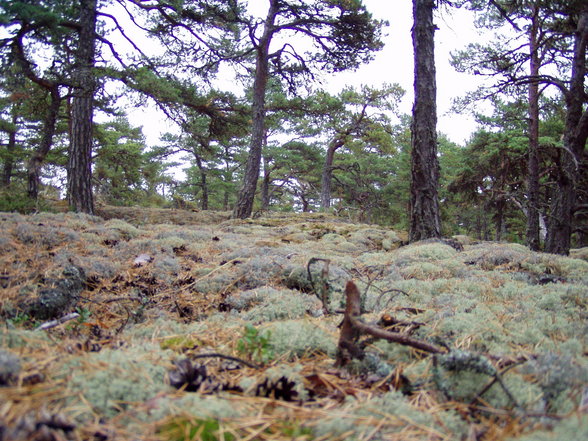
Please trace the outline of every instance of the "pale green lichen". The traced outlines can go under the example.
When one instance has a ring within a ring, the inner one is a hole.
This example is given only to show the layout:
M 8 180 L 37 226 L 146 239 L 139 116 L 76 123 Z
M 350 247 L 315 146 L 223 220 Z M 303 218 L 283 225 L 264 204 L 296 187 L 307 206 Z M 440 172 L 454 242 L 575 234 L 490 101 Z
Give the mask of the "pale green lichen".
M 575 391 L 581 391 L 584 386 L 588 383 L 588 369 L 574 360 L 571 355 L 564 353 L 546 352 L 531 360 L 522 367 L 522 373 L 533 376 L 535 382 L 542 392 L 542 397 L 545 403 L 546 411 L 556 413 L 566 413 L 575 409 L 577 405 L 571 398 L 574 394 L 569 392 Z
M 104 223 L 104 227 L 119 232 L 124 240 L 129 240 L 137 237 L 142 234 L 141 230 L 125 221 L 120 219 L 111 219 Z
M 471 247 L 462 253 L 462 260 L 468 264 L 474 264 L 487 271 L 493 270 L 497 267 L 511 267 L 520 268 L 523 263 L 527 265 L 537 263 L 541 260 L 537 255 L 524 246 L 515 244 L 482 243 Z
M 0 346 L 7 348 L 18 348 L 26 346 L 31 348 L 44 346 L 52 341 L 47 336 L 47 334 L 43 331 L 34 331 L 19 329 L 9 329 L 5 327 L 0 327 Z
M 396 256 L 397 264 L 408 262 L 430 260 L 442 260 L 455 258 L 458 252 L 453 247 L 441 242 L 430 242 L 425 241 L 421 242 L 417 242 L 401 248 L 396 251 Z
M 570 250 L 570 257 L 576 259 L 581 259 L 585 261 L 588 261 L 588 247 L 584 247 L 582 248 L 574 249 Z
M 278 320 L 302 318 L 307 312 L 313 315 L 317 315 L 321 308 L 317 299 L 313 296 L 303 294 L 298 291 L 285 289 L 276 289 L 269 287 L 262 287 L 257 289 L 245 291 L 235 294 L 227 298 L 227 303 L 237 310 L 242 311 L 240 315 L 244 320 L 260 323 Z
M 200 418 L 212 418 L 216 419 L 233 418 L 241 417 L 245 415 L 245 410 L 235 400 L 231 400 L 225 396 L 204 396 L 193 393 L 186 393 L 180 397 L 174 396 L 164 396 L 153 401 L 149 409 L 140 408 L 133 414 L 133 419 L 137 419 L 141 422 L 150 422 L 159 421 L 167 417 L 186 414 L 196 416 Z
M 333 412 L 331 416 L 322 419 L 313 431 L 316 437 L 334 438 L 345 435 L 345 439 L 361 439 L 374 430 L 374 425 L 379 425 L 379 430 L 375 433 L 376 439 L 386 439 L 386 435 L 397 434 L 407 427 L 420 427 L 425 433 L 427 428 L 433 429 L 438 433 L 443 434 L 448 439 L 460 439 L 468 433 L 468 424 L 454 411 L 440 412 L 434 415 L 424 412 L 412 406 L 400 392 L 392 391 L 364 402 L 358 402 L 351 398 L 347 399 L 345 404 L 340 412 Z
M 584 441 L 588 439 L 588 415 L 584 414 L 578 414 L 559 421 L 552 421 L 541 429 L 532 431 L 522 436 L 514 438 L 509 438 L 509 441 Z
M 405 278 L 410 279 L 427 280 L 451 277 L 451 272 L 447 267 L 428 262 L 421 262 L 413 264 L 405 266 L 400 269 L 400 274 Z
M 336 351 L 336 337 L 328 333 L 315 323 L 304 320 L 286 320 L 288 321 L 275 322 L 266 328 L 271 331 L 270 345 L 276 354 L 288 354 L 291 356 L 300 356 L 317 352 L 321 352 L 333 356 Z
M 172 319 L 159 318 L 148 324 L 144 323 L 126 327 L 124 331 L 124 337 L 139 341 L 146 340 L 155 342 L 168 337 L 179 335 L 186 335 L 200 333 L 207 329 L 207 324 L 200 322 L 185 324 Z
M 91 409 L 81 414 L 80 419 L 88 418 L 93 411 L 106 418 L 110 418 L 136 404 L 144 402 L 162 392 L 169 391 L 170 387 L 165 384 L 166 368 L 170 355 L 155 345 L 138 345 L 121 350 L 115 350 L 105 349 L 98 353 L 84 354 L 84 363 L 72 360 L 64 366 L 64 374 L 72 372 L 68 384 L 71 400 L 75 400 L 77 396 L 82 396 L 84 401 L 90 405 Z

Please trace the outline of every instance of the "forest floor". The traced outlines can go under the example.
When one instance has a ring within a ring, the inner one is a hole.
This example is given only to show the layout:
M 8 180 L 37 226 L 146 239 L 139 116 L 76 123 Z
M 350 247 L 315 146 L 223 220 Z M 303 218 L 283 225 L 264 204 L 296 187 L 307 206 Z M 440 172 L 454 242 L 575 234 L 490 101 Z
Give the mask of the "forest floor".
M 574 250 L 571 257 L 535 253 L 518 244 L 479 242 L 460 236 L 444 241 L 426 241 L 403 246 L 404 234 L 378 226 L 353 223 L 325 214 L 273 214 L 253 220 L 229 220 L 229 213 L 102 207 L 98 217 L 68 213 L 24 215 L 0 212 L 0 440 L 363 440 L 567 440 L 588 440 L 588 249 Z M 344 367 L 336 363 L 346 283 L 352 279 L 362 294 L 362 319 L 373 326 L 442 348 L 442 353 L 434 354 L 389 341 L 363 336 Z M 73 314 L 72 319 L 58 324 L 49 322 Z

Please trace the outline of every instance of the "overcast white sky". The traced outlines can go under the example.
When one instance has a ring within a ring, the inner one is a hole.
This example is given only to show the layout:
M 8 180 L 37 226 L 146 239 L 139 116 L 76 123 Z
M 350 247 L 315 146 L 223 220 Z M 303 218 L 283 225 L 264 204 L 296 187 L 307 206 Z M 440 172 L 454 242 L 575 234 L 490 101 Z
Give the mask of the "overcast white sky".
M 385 46 L 370 64 L 360 67 L 357 71 L 341 73 L 325 82 L 323 86 L 331 92 L 336 93 L 347 85 L 359 86 L 363 84 L 373 86 L 377 86 L 386 83 L 399 83 L 407 92 L 400 107 L 401 112 L 410 114 L 413 100 L 413 53 L 411 36 L 412 18 L 412 0 L 363 0 L 366 7 L 376 18 L 389 21 L 390 26 L 385 29 Z M 451 51 L 462 48 L 468 43 L 479 38 L 473 24 L 473 15 L 465 10 L 452 9 L 451 11 L 437 11 L 435 22 L 439 29 L 435 34 L 437 79 L 438 130 L 446 134 L 453 142 L 462 143 L 468 139 L 475 128 L 475 123 L 472 118 L 466 115 L 448 114 L 452 98 L 462 96 L 469 90 L 475 89 L 477 79 L 472 76 L 458 73 L 449 65 L 449 56 Z M 143 108 L 130 111 L 130 119 L 134 124 L 143 126 L 143 132 L 147 137 L 149 144 L 157 144 L 162 133 L 173 130 L 173 125 Z M 250 0 L 254 10 L 262 15 L 267 11 L 267 0 Z
M 436 11 L 435 23 L 439 29 L 435 35 L 435 50 L 437 81 L 438 130 L 446 134 L 454 142 L 461 143 L 469 138 L 476 125 L 473 119 L 465 115 L 448 114 L 452 98 L 465 95 L 466 91 L 475 90 L 478 80 L 474 76 L 457 73 L 449 63 L 450 52 L 459 49 L 464 48 L 466 44 L 479 38 L 473 23 L 473 14 L 463 9 L 453 9 L 449 11 Z M 412 0 L 364 0 L 365 5 L 375 18 L 387 20 L 391 25 L 385 29 L 385 48 L 377 54 L 375 60 L 368 65 L 362 66 L 357 72 L 347 72 L 340 75 L 342 83 L 358 85 L 362 83 L 372 85 L 384 83 L 398 83 L 407 91 L 400 110 L 405 113 L 411 113 L 413 101 L 413 53 L 411 33 L 412 21 Z

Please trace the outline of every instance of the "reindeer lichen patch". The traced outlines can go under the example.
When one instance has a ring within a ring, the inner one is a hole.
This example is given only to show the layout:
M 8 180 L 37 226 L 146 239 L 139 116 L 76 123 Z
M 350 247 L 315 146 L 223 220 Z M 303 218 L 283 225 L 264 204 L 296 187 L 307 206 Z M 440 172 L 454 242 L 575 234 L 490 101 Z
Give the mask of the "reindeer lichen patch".
M 428 260 L 442 260 L 454 258 L 458 252 L 454 248 L 441 242 L 428 242 L 418 242 L 399 249 L 395 251 L 395 263 L 400 266 L 408 265 L 413 262 Z
M 124 335 L 137 341 L 145 340 L 147 341 L 154 342 L 167 337 L 202 332 L 206 329 L 206 323 L 190 323 L 186 324 L 179 321 L 168 318 L 159 318 L 148 323 L 131 325 L 124 330 Z
M 118 413 L 154 397 L 159 393 L 169 391 L 169 387 L 164 383 L 168 355 L 160 350 L 158 346 L 152 345 L 133 346 L 124 350 L 104 350 L 98 353 L 86 354 L 83 360 L 73 372 L 68 382 L 68 387 L 73 398 L 79 394 L 92 407 L 83 414 L 88 417 L 95 412 L 106 417 L 113 417 Z
M 10 329 L 6 327 L 0 327 L 0 346 L 7 348 L 34 347 L 40 347 L 46 345 L 50 340 L 45 332 L 20 329 Z
M 121 234 L 124 240 L 128 240 L 137 237 L 141 235 L 141 230 L 125 221 L 118 219 L 112 219 L 104 223 L 105 228 L 111 229 Z
M 167 417 L 187 415 L 217 419 L 234 418 L 242 417 L 246 410 L 244 406 L 240 406 L 236 400 L 232 400 L 228 397 L 220 396 L 202 396 L 198 394 L 190 393 L 185 393 L 180 396 L 167 396 L 156 399 L 154 403 L 148 408 L 138 408 L 135 417 L 143 424 L 147 422 L 160 421 Z
M 533 429 L 527 434 L 522 435 L 521 437 L 511 438 L 507 441 L 554 441 L 558 440 L 581 441 L 588 439 L 588 415 L 584 414 L 575 415 L 562 421 L 555 421 L 548 425 L 548 428 L 542 429 Z
M 242 319 L 256 323 L 261 323 L 279 320 L 301 318 L 307 313 L 313 315 L 317 315 L 321 308 L 317 298 L 300 292 L 295 290 L 283 289 L 279 290 L 269 287 L 262 287 L 256 289 L 245 291 L 231 295 L 227 300 L 228 304 L 237 311 L 242 311 L 240 315 Z
M 336 339 L 334 335 L 327 332 L 321 327 L 309 320 L 287 320 L 273 323 L 266 328 L 271 331 L 271 336 L 270 343 L 273 349 L 276 354 L 290 354 L 290 356 L 302 356 L 306 354 L 319 353 L 327 354 L 331 356 L 335 354 L 336 348 Z
M 581 259 L 585 261 L 588 261 L 588 247 L 582 247 L 584 248 L 579 248 L 570 250 L 570 257 L 576 259 Z

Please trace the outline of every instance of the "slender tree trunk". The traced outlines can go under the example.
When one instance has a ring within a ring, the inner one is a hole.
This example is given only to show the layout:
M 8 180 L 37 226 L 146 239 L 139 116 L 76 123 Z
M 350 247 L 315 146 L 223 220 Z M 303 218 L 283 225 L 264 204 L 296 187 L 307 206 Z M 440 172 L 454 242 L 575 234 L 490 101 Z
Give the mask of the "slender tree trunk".
M 413 242 L 428 238 L 441 236 L 441 228 L 438 197 L 439 163 L 437 158 L 436 111 L 436 79 L 434 53 L 434 36 L 433 11 L 435 7 L 435 0 L 413 0 L 413 12 L 414 22 L 412 33 L 414 52 L 415 78 L 414 82 L 415 96 L 413 111 L 411 142 L 412 146 L 411 163 L 410 209 L 410 222 L 409 241 Z
M 504 231 L 504 213 L 505 203 L 502 199 L 496 202 L 495 229 L 496 227 L 495 234 L 495 241 L 499 242 L 502 240 Z
M 70 208 L 77 212 L 94 213 L 94 205 L 92 191 L 92 171 L 93 117 L 93 103 L 95 88 L 95 82 L 93 72 L 95 52 L 96 14 L 96 0 L 80 0 L 80 27 L 74 77 L 76 88 L 72 101 L 71 128 L 68 167 L 68 201 Z
M 343 146 L 343 141 L 339 139 L 335 139 L 328 146 L 321 176 L 321 183 L 320 206 L 321 210 L 326 210 L 330 208 L 331 204 L 332 179 L 334 156 L 337 149 Z
M 268 160 L 264 156 L 264 169 L 262 185 L 262 205 L 261 210 L 268 210 L 270 205 L 270 191 L 269 189 L 271 181 L 271 172 Z
M 14 165 L 14 156 L 16 152 L 17 128 L 18 121 L 17 110 L 13 107 L 11 120 L 14 130 L 9 131 L 8 141 L 6 147 L 6 153 L 3 159 L 2 185 L 6 187 L 10 185 L 12 177 Z
M 30 198 L 36 200 L 38 197 L 40 181 L 40 172 L 43 163 L 52 146 L 61 102 L 61 98 L 57 84 L 53 85 L 49 90 L 50 103 L 45 113 L 42 130 L 42 136 L 40 142 L 30 158 L 27 167 L 27 174 L 28 184 L 27 191 Z
M 201 172 L 201 182 L 202 192 L 201 209 L 204 210 L 208 210 L 209 208 L 209 196 L 207 180 L 207 176 L 205 172 Z
M 304 195 L 300 195 L 300 199 L 302 204 L 302 212 L 306 213 L 310 211 L 310 207 L 309 202 Z
M 200 186 L 202 191 L 201 202 L 201 210 L 209 210 L 209 194 L 208 189 L 206 168 L 205 168 L 201 158 L 198 154 L 194 153 L 196 163 L 200 173 Z
M 588 110 L 583 111 L 584 99 L 584 81 L 586 73 L 586 54 L 588 43 L 588 5 L 584 5 L 580 15 L 574 40 L 574 52 L 569 93 L 566 94 L 566 122 L 563 143 L 563 149 L 560 154 L 559 172 L 557 179 L 557 189 L 552 198 L 551 212 L 548 223 L 548 232 L 546 240 L 545 250 L 550 253 L 568 255 L 571 245 L 571 237 L 573 229 L 573 221 L 576 198 L 576 189 L 580 176 L 580 166 L 588 134 Z
M 270 0 L 270 6 L 264 26 L 264 31 L 256 49 L 256 63 L 252 103 L 252 133 L 249 153 L 244 172 L 243 184 L 233 211 L 233 217 L 244 219 L 251 216 L 260 169 L 262 151 L 265 135 L 265 98 L 269 72 L 269 47 L 274 31 L 274 23 L 278 10 L 278 0 Z
M 538 81 L 534 80 L 529 84 L 528 93 L 529 123 L 529 140 L 527 169 L 528 173 L 527 180 L 527 227 L 526 238 L 527 244 L 531 250 L 537 251 L 541 248 L 540 243 L 539 204 L 539 160 L 538 156 L 539 136 L 539 86 Z M 540 64 L 537 41 L 539 10 L 539 5 L 534 5 L 529 39 L 530 53 L 530 75 L 533 79 L 538 77 Z

